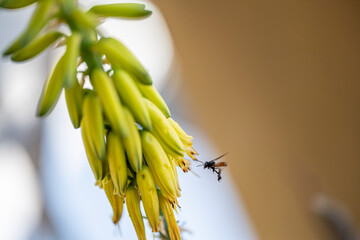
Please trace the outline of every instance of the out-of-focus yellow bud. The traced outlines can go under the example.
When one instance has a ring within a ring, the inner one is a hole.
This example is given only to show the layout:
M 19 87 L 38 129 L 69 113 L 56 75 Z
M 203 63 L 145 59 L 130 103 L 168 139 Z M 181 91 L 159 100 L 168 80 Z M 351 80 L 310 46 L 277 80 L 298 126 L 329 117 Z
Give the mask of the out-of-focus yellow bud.
M 133 224 L 139 240 L 144 240 L 146 239 L 145 234 L 145 229 L 143 220 L 140 208 L 140 197 L 138 191 L 134 186 L 133 184 L 130 184 L 127 189 L 126 194 L 126 203 L 127 209 Z
M 112 78 L 115 86 L 120 97 L 128 107 L 137 122 L 144 128 L 150 131 L 152 127 L 151 122 L 146 103 L 139 90 L 136 85 L 132 76 L 122 69 L 114 69 L 114 73 Z
M 150 16 L 152 12 L 148 10 L 145 10 L 145 6 L 144 4 L 134 3 L 113 3 L 115 4 L 99 5 L 95 6 L 90 9 L 89 12 L 105 17 L 115 17 L 128 18 L 135 19 L 144 18 Z
M 128 125 L 125 119 L 124 112 L 121 103 L 120 99 L 117 93 L 114 85 L 107 73 L 100 69 L 96 69 L 91 72 L 90 79 L 93 85 L 95 91 L 99 97 L 103 107 L 105 114 L 113 129 L 117 133 L 123 138 L 129 137 Z
M 102 108 L 98 96 L 91 90 L 87 90 L 84 99 L 82 108 L 83 118 L 84 124 L 82 125 L 87 133 L 88 138 L 90 145 L 97 156 L 99 160 L 104 160 L 105 156 L 105 152 L 104 125 Z
M 180 230 L 178 226 L 177 222 L 175 218 L 173 210 L 172 205 L 166 197 L 162 194 L 161 190 L 158 190 L 159 201 L 160 207 L 161 210 L 164 215 L 168 228 L 168 230 L 170 237 L 171 240 L 181 240 Z
M 156 105 L 154 105 L 151 101 L 147 100 L 147 104 L 151 119 L 153 128 L 152 132 L 155 132 L 158 138 L 171 150 L 170 155 L 172 151 L 173 152 L 177 155 L 182 156 L 184 155 L 185 150 L 182 143 L 179 138 L 176 132 L 164 115 L 159 109 Z
M 176 202 L 176 198 L 178 194 L 178 192 L 175 178 L 173 174 L 172 167 L 166 154 L 160 144 L 157 140 L 150 132 L 146 131 L 142 131 L 141 138 L 144 156 L 147 163 L 154 177 L 156 183 L 162 191 L 171 201 Z
M 127 138 L 123 138 L 123 143 L 127 157 L 129 163 L 133 171 L 137 172 L 141 170 L 143 160 L 141 142 L 140 138 L 139 129 L 135 123 L 134 117 L 132 115 L 130 111 L 126 106 L 123 106 L 125 117 L 125 121 L 127 122 L 128 130 L 131 136 Z
M 127 184 L 127 167 L 126 158 L 123 145 L 121 141 L 119 136 L 118 136 L 113 132 L 109 132 L 107 139 L 107 159 L 109 163 L 109 170 L 114 186 L 115 190 L 114 194 L 125 195 L 125 192 Z
M 92 149 L 89 142 L 87 134 L 84 127 L 83 126 L 85 121 L 83 120 L 81 123 L 81 129 L 83 141 L 87 157 L 89 163 L 96 180 L 96 185 L 98 185 L 101 189 L 102 187 L 102 181 L 107 173 L 108 172 L 108 168 L 107 161 L 100 161 L 95 154 Z
M 158 232 L 159 230 L 159 203 L 158 198 L 157 191 L 154 179 L 148 167 L 144 165 L 141 171 L 136 174 L 136 178 L 138 187 L 140 192 L 143 205 L 145 212 L 153 232 Z
M 109 201 L 112 207 L 113 211 L 113 217 L 112 219 L 114 224 L 117 224 L 119 221 L 122 215 L 124 199 L 124 197 L 114 194 L 114 186 L 112 180 L 108 177 L 106 177 L 103 181 L 103 187 Z

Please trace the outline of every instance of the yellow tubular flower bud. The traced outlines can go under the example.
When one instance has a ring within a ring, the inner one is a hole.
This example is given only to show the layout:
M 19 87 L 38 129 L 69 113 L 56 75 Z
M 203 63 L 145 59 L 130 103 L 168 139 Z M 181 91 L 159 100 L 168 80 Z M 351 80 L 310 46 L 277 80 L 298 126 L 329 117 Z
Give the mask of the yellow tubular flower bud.
M 67 46 L 66 51 L 64 55 L 64 62 L 65 60 L 64 69 L 64 86 L 67 88 L 71 88 L 77 79 L 77 64 L 80 53 L 80 48 L 81 44 L 82 36 L 80 33 L 74 32 L 71 36 L 67 38 L 66 43 Z
M 70 118 L 73 125 L 75 129 L 80 127 L 80 123 L 82 116 L 82 110 L 83 94 L 83 90 L 80 85 L 78 81 L 76 80 L 72 87 L 70 88 L 65 89 L 65 94 L 67 106 Z
M 110 132 L 107 137 L 107 159 L 109 163 L 109 169 L 112 181 L 113 181 L 115 190 L 114 194 L 125 195 L 125 193 L 127 182 L 127 169 L 126 158 L 124 150 L 123 145 L 119 137 L 114 132 Z
M 128 129 L 131 137 L 125 138 L 124 137 L 123 142 L 128 161 L 133 171 L 137 172 L 141 170 L 143 159 L 142 154 L 142 150 L 140 136 L 138 128 L 132 115 L 128 108 L 124 106 L 125 121 L 126 121 L 128 125 Z
M 146 71 L 140 63 L 133 54 L 129 51 L 127 47 L 125 46 L 119 41 L 113 38 L 102 38 L 93 46 L 93 50 L 94 50 L 100 54 L 104 54 L 109 61 L 113 68 L 117 68 L 122 67 L 131 73 L 142 83 L 147 85 L 151 85 L 152 81 L 150 77 Z
M 64 60 L 64 56 L 60 58 L 60 59 L 56 65 L 52 73 L 50 78 L 46 81 L 43 87 L 42 94 L 39 101 L 37 109 L 37 116 L 44 116 L 51 112 L 57 102 L 63 88 L 64 79 L 62 76 Z
M 159 142 L 162 147 L 166 153 L 170 155 L 175 158 L 181 158 L 185 155 L 183 153 L 179 153 L 179 152 L 174 150 L 170 148 L 168 144 L 165 143 L 156 131 L 151 131 L 151 132 L 156 138 Z
M 172 207 L 172 205 L 169 201 L 163 194 L 160 190 L 158 190 L 159 202 L 160 208 L 161 210 L 164 215 L 166 222 L 168 226 L 168 230 L 170 237 L 171 240 L 181 240 L 180 230 L 177 224 Z
M 105 147 L 104 130 L 104 126 L 102 110 L 100 102 L 97 96 L 92 90 L 88 90 L 85 95 L 83 105 L 82 107 L 83 111 L 83 117 L 86 122 L 84 125 L 85 130 L 89 139 L 90 145 L 97 156 L 100 160 L 104 160 L 105 156 Z
M 151 101 L 147 100 L 146 100 L 152 123 L 153 127 L 153 132 L 156 132 L 156 134 L 162 142 L 166 144 L 168 148 L 169 148 L 173 151 L 178 155 L 183 156 L 185 151 L 185 150 L 182 143 L 179 138 L 176 132 L 169 122 L 156 105 L 154 105 Z
M 153 232 L 158 232 L 159 230 L 159 203 L 158 198 L 157 191 L 154 179 L 148 167 L 144 165 L 141 171 L 136 174 L 136 178 L 141 197 L 146 215 L 147 217 Z
M 131 219 L 133 224 L 139 240 L 144 240 L 146 239 L 145 234 L 145 229 L 143 219 L 140 208 L 140 197 L 138 191 L 134 186 L 133 184 L 130 184 L 127 189 L 126 194 L 126 206 Z
M 115 132 L 119 134 L 123 138 L 129 137 L 128 125 L 125 120 L 123 108 L 122 108 L 119 96 L 118 96 L 114 85 L 108 75 L 102 69 L 96 69 L 92 71 L 90 78 L 92 82 L 93 86 L 101 101 L 106 116 Z
M 87 132 L 85 131 L 85 127 L 82 125 L 86 124 L 84 118 L 81 122 L 81 129 L 84 146 L 88 161 L 96 180 L 96 185 L 98 185 L 101 189 L 102 187 L 102 182 L 101 182 L 104 178 L 108 170 L 107 171 L 108 168 L 107 161 L 100 161 L 95 154 L 92 149 L 88 140 Z
M 176 197 L 179 195 L 177 190 L 176 181 L 173 174 L 172 167 L 168 159 L 166 154 L 160 144 L 157 140 L 150 132 L 146 131 L 142 131 L 141 136 L 141 140 L 143 149 L 143 153 L 146 161 L 154 177 L 156 183 L 162 191 L 172 202 L 176 202 Z
M 180 197 L 180 193 L 178 189 L 177 188 L 176 183 L 175 181 L 174 189 L 175 189 L 172 193 L 166 192 L 168 191 L 163 191 L 164 196 L 171 201 L 171 203 L 175 205 L 175 204 L 178 205 L 177 199 L 175 197 L 174 199 L 174 194 L 176 194 L 177 197 Z M 159 182 L 163 181 L 161 180 L 160 180 L 159 176 L 158 176 L 149 168 L 152 173 L 153 176 L 156 184 Z M 175 191 L 176 193 L 174 193 Z
M 97 15 L 105 17 L 109 17 L 134 18 L 136 19 L 143 18 L 150 16 L 152 12 L 147 10 L 145 10 L 145 6 L 144 4 L 132 3 L 114 3 L 116 4 L 98 5 L 93 7 L 88 11 Z
M 63 36 L 63 34 L 57 31 L 50 31 L 36 38 L 23 48 L 16 52 L 11 56 L 11 60 L 16 61 L 25 61 L 30 59 L 38 55 L 62 36 Z
M 114 69 L 114 74 L 112 78 L 115 86 L 121 99 L 122 99 L 134 116 L 136 121 L 144 128 L 151 131 L 151 122 L 147 107 L 143 97 L 137 87 L 132 78 L 125 70 L 119 69 Z
M 17 51 L 26 46 L 29 42 L 33 40 L 41 30 L 48 22 L 57 10 L 58 8 L 56 1 L 39 1 L 35 10 L 30 20 L 28 25 L 24 31 L 7 49 L 4 53 L 4 55 L 9 55 Z
M 118 223 L 122 215 L 123 209 L 124 197 L 117 195 L 114 194 L 114 186 L 112 180 L 107 177 L 103 180 L 103 187 L 107 197 L 112 207 L 113 211 L 113 223 L 116 224 Z
M 177 133 L 179 138 L 181 141 L 185 149 L 186 154 L 193 160 L 197 160 L 197 158 L 193 155 L 198 155 L 196 151 L 192 148 L 193 143 L 192 141 L 193 137 L 187 134 L 186 133 L 180 126 L 180 125 L 171 118 L 168 118 L 169 123 L 170 123 Z M 180 157 L 173 154 L 171 155 L 175 157 Z
M 190 141 L 194 138 L 193 137 L 187 134 L 180 126 L 176 121 L 171 118 L 168 118 L 168 120 L 173 127 L 175 129 L 179 136 L 181 140 L 187 141 L 192 142 Z
M 168 158 L 171 165 L 172 166 L 173 174 L 175 178 L 178 191 L 182 191 L 181 190 L 179 182 L 178 175 L 176 167 L 176 163 L 173 157 L 169 155 L 168 154 Z
M 143 96 L 155 104 L 162 112 L 165 116 L 167 118 L 169 118 L 171 115 L 170 111 L 168 107 L 163 99 L 159 93 L 153 85 L 146 85 L 136 82 L 137 85 L 139 89 Z

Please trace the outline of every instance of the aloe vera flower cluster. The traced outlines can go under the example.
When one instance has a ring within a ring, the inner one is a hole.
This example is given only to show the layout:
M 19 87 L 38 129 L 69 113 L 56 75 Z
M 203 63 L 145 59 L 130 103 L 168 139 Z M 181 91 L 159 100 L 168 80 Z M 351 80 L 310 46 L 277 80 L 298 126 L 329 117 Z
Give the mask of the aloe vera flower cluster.
M 167 231 L 169 239 L 181 239 L 179 229 L 174 214 L 178 205 L 177 199 L 181 195 L 176 166 L 187 172 L 190 168 L 190 161 L 184 158 L 185 154 L 195 160 L 196 151 L 192 147 L 192 138 L 170 116 L 170 112 L 165 102 L 152 84 L 150 76 L 133 54 L 118 39 L 103 37 L 96 28 L 108 17 L 135 19 L 144 18 L 151 15 L 144 5 L 131 3 L 96 5 L 86 12 L 80 9 L 75 0 L 0 0 L 0 8 L 17 9 L 36 3 L 36 8 L 25 30 L 4 52 L 4 56 L 10 56 L 13 61 L 25 61 L 33 58 L 50 46 L 65 48 L 65 52 L 58 61 L 54 69 L 45 83 L 38 105 L 37 115 L 42 117 L 50 113 L 64 89 L 69 115 L 74 128 L 80 128 L 88 160 L 96 181 L 96 185 L 103 189 L 113 209 L 113 221 L 116 225 L 122 216 L 124 201 L 139 239 L 145 239 L 144 218 L 139 206 L 142 201 L 146 217 L 153 232 L 159 232 L 161 218 L 160 211 L 166 221 Z M 84 84 L 88 81 L 91 87 L 85 89 Z M 67 27 L 69 33 L 59 30 Z M 79 71 L 80 67 L 85 70 Z

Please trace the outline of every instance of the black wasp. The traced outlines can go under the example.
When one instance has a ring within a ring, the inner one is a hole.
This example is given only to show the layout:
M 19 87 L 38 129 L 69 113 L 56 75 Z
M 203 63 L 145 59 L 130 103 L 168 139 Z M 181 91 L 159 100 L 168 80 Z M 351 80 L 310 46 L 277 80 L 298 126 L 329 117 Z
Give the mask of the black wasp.
M 218 181 L 220 181 L 222 179 L 221 174 L 221 167 L 225 167 L 227 166 L 227 162 L 215 162 L 223 157 L 229 153 L 226 153 L 212 160 L 203 162 L 199 160 L 196 161 L 202 162 L 202 164 L 197 166 L 203 166 L 205 170 L 207 168 L 212 170 L 214 172 L 218 174 Z

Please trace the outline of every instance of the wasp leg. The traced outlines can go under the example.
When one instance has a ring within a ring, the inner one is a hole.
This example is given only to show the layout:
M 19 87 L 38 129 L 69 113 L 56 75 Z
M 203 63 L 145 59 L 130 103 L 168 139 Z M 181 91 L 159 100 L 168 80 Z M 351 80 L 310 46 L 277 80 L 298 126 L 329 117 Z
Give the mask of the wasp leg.
M 221 178 L 222 180 L 221 173 L 221 169 L 219 167 L 218 172 L 218 180 L 220 183 Z
M 218 174 L 222 173 L 220 171 L 220 169 L 217 169 L 217 171 L 215 167 L 213 170 L 213 172 L 214 172 Z

